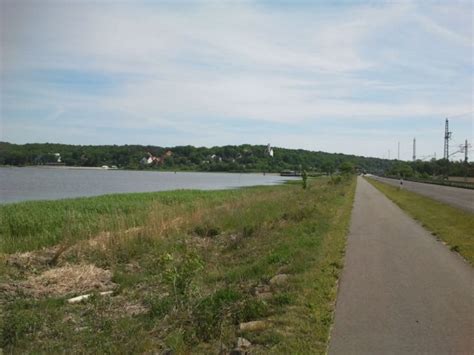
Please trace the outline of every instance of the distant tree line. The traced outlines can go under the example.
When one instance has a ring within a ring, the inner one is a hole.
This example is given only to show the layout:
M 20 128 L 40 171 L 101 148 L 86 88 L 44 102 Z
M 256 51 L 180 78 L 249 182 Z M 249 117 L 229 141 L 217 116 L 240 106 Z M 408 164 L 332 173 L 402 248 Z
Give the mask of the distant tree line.
M 429 179 L 434 177 L 443 178 L 451 176 L 474 177 L 474 164 L 461 161 L 449 161 L 445 159 L 436 160 L 434 159 L 430 161 L 424 161 L 418 160 L 414 162 L 406 162 L 396 161 L 385 173 L 385 175 L 390 176 L 409 178 Z
M 407 162 L 342 154 L 336 154 L 298 149 L 273 148 L 274 154 L 273 158 L 268 154 L 266 145 L 247 145 L 214 147 L 210 148 L 187 146 L 165 147 L 133 145 L 121 145 L 88 146 L 57 144 L 26 144 L 22 145 L 0 142 L 0 165 L 25 166 L 51 164 L 58 164 L 58 152 L 61 164 L 68 166 L 99 167 L 104 165 L 127 169 L 145 169 L 234 172 L 278 172 L 285 170 L 316 172 L 330 174 L 340 171 L 364 172 L 380 175 L 392 175 L 409 177 L 414 176 L 423 177 L 427 176 L 440 175 L 474 176 L 473 165 L 468 163 L 456 162 L 450 162 L 442 160 Z M 149 156 L 160 157 L 167 156 L 158 164 L 148 164 L 144 163 Z

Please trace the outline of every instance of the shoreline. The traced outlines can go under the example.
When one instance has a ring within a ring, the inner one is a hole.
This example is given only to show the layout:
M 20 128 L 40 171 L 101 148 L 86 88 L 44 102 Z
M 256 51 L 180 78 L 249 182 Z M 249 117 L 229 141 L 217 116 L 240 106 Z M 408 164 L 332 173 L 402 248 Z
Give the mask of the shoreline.
M 52 166 L 40 165 L 18 166 L 5 166 L 0 166 L 0 168 L 11 169 L 20 168 L 18 169 L 37 168 L 41 169 L 62 170 L 85 170 L 108 171 L 126 171 L 149 172 L 176 173 L 207 173 L 230 174 L 247 174 L 268 175 L 275 176 L 273 175 L 281 176 L 279 172 L 248 171 L 211 171 L 189 170 L 168 170 L 146 169 L 138 169 L 116 168 L 91 167 L 71 166 Z

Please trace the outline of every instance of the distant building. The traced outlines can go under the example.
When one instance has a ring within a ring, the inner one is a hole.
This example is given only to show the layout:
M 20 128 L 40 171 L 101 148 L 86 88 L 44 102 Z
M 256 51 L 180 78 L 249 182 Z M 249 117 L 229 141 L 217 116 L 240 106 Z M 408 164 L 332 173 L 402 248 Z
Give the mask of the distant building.
M 274 155 L 274 152 L 272 148 L 270 142 L 267 146 L 266 150 L 266 154 L 271 157 L 275 156 Z
M 218 156 L 214 154 L 209 157 L 213 160 L 216 160 L 220 162 L 222 162 L 222 157 Z
M 147 153 L 147 157 L 145 157 L 140 160 L 140 164 L 143 165 L 162 164 L 163 164 L 166 158 L 171 157 L 173 153 L 172 152 L 168 150 L 161 157 L 157 157 L 153 156 L 150 152 Z

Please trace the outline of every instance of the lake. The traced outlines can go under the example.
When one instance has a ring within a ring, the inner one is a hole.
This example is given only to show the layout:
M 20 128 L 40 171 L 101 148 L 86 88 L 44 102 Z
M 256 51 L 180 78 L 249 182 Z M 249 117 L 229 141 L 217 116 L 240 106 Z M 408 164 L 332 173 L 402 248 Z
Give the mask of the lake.
M 228 189 L 250 186 L 279 184 L 295 178 L 281 177 L 275 174 L 208 173 L 192 172 L 177 172 L 135 171 L 74 168 L 23 167 L 25 168 L 0 168 L 0 203 L 9 203 L 30 200 L 50 200 L 66 198 L 93 196 L 115 193 L 148 192 L 182 189 L 198 189 L 205 190 Z

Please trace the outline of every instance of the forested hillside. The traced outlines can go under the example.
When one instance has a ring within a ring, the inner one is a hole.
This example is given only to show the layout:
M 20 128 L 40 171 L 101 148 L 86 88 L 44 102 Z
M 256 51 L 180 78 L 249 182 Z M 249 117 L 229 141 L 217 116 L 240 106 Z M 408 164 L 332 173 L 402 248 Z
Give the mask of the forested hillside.
M 474 175 L 472 164 L 466 164 L 459 162 L 447 162 L 443 160 L 427 162 L 420 161 L 407 163 L 398 161 L 341 154 L 335 154 L 298 149 L 272 148 L 273 157 L 266 146 L 258 145 L 249 145 L 214 147 L 210 148 L 187 146 L 167 147 L 132 145 L 122 145 L 87 146 L 56 144 L 28 144 L 20 145 L 0 142 L 0 165 L 24 166 L 60 163 L 69 166 L 85 166 L 96 167 L 105 165 L 128 169 L 152 169 L 175 170 L 210 171 L 255 171 L 278 172 L 285 170 L 304 170 L 326 173 L 332 173 L 342 169 L 354 168 L 362 172 L 396 175 L 401 174 L 406 177 L 420 175 Z

